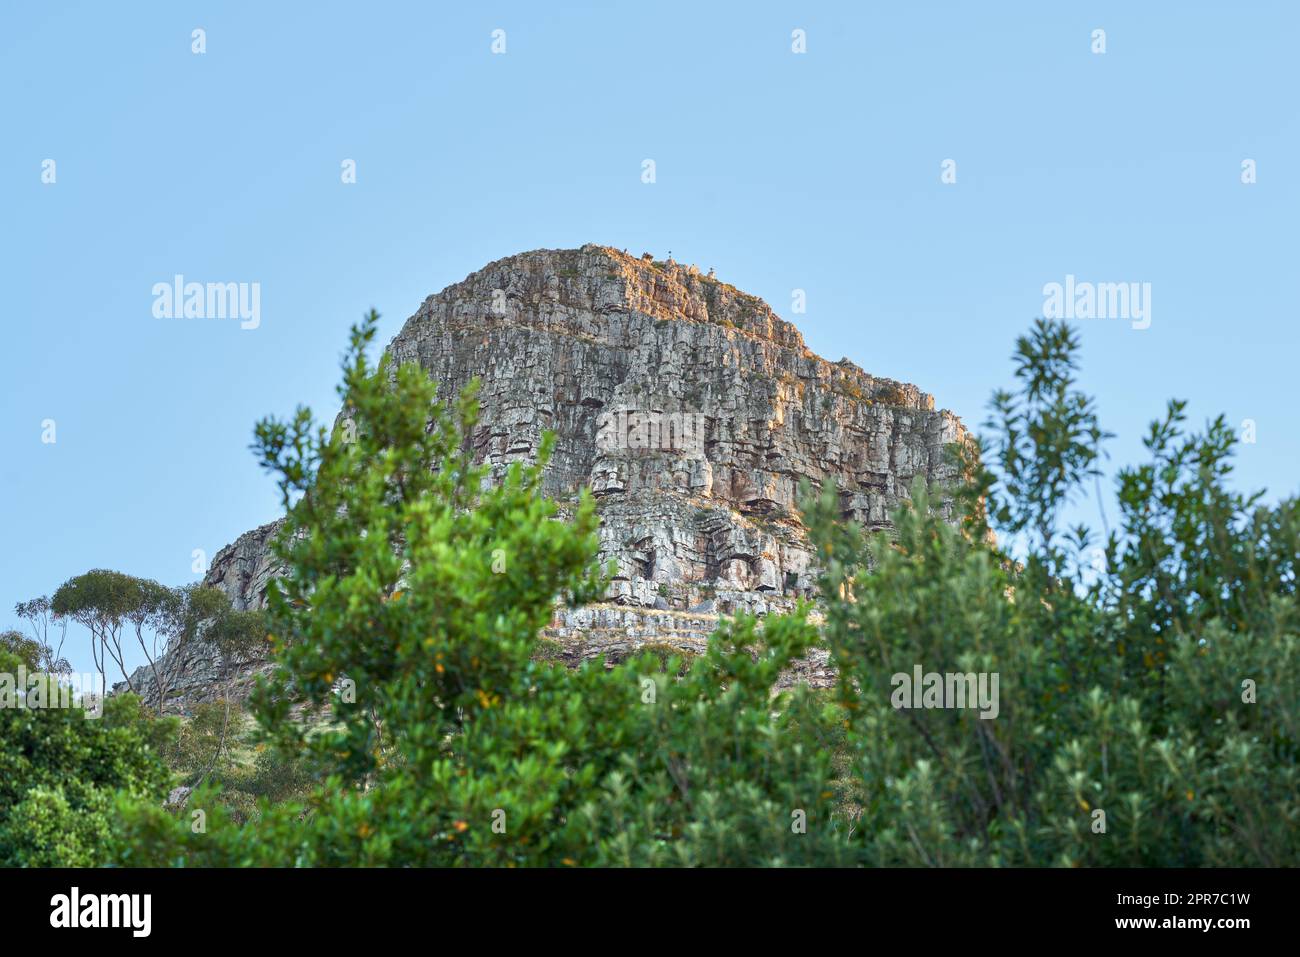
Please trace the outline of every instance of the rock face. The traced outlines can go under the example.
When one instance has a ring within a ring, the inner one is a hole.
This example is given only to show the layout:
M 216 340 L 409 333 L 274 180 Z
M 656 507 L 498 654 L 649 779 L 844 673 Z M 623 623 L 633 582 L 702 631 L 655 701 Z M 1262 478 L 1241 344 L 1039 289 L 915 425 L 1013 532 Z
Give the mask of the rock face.
M 915 386 L 871 375 L 845 359 L 831 363 L 808 351 L 799 332 L 762 301 L 694 269 L 589 244 L 577 250 L 537 250 L 499 260 L 426 300 L 389 346 L 396 360 L 419 362 L 448 397 L 478 376 L 482 419 L 471 439 L 477 457 L 500 475 L 514 460 L 533 461 L 545 430 L 556 433 L 556 449 L 545 474 L 545 492 L 569 508 L 583 486 L 592 488 L 600 512 L 601 561 L 615 560 L 618 570 L 603 604 L 559 612 L 548 634 L 569 661 L 606 654 L 615 659 L 646 642 L 700 651 L 719 616 L 742 610 L 762 614 L 786 610 L 815 587 L 813 554 L 794 507 L 799 481 L 837 481 L 845 514 L 873 529 L 883 529 L 916 475 L 938 482 L 956 478 L 944 447 L 968 439 L 961 422 Z M 226 590 L 237 607 L 261 607 L 273 568 L 266 548 L 277 522 L 245 534 L 217 554 L 205 581 Z M 197 647 L 177 661 L 179 707 L 215 695 L 213 655 Z

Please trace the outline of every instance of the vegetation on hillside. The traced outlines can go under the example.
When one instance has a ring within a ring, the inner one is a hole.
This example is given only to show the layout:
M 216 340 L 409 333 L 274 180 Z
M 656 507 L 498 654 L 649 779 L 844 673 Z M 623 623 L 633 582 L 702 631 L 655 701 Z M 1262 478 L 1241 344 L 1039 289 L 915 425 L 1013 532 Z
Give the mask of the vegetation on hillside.
M 595 511 L 585 495 L 565 523 L 541 492 L 541 465 L 514 465 L 503 483 L 487 488 L 468 441 L 478 417 L 473 389 L 445 404 L 420 367 L 368 363 L 375 315 L 353 331 L 340 390 L 346 414 L 329 430 L 306 411 L 258 424 L 255 451 L 278 481 L 288 518 L 275 549 L 288 574 L 272 588 L 267 619 L 213 615 L 243 641 L 271 635 L 276 671 L 253 697 L 251 723 L 220 701 L 183 723 L 150 717 L 127 695 L 99 725 L 71 712 L 0 709 L 0 761 L 28 763 L 0 776 L 0 842 L 9 863 L 160 865 L 671 865 L 1066 866 L 1279 865 L 1300 854 L 1300 643 L 1296 599 L 1300 507 L 1293 498 L 1272 506 L 1229 489 L 1233 435 L 1221 419 L 1192 434 L 1175 402 L 1147 436 L 1148 462 L 1120 471 L 1117 527 L 1102 534 L 1062 526 L 1063 510 L 1096 482 L 1106 434 L 1074 381 L 1078 342 L 1065 325 L 1041 321 L 1016 344 L 1014 390 L 996 393 L 981 448 L 954 451 L 969 482 L 955 490 L 915 486 L 891 536 L 869 535 L 842 515 L 836 488 L 804 489 L 801 508 L 822 562 L 819 627 L 806 613 L 723 621 L 705 654 L 687 661 L 655 648 L 616 666 L 557 667 L 535 651 L 556 599 L 580 604 L 600 594 Z M 899 677 L 920 673 L 977 675 L 994 699 L 966 702 L 901 695 Z M 833 690 L 771 692 L 778 676 L 817 643 L 827 646 L 841 678 Z M 134 619 L 115 605 L 90 617 L 104 636 Z M 176 783 L 195 788 L 181 806 L 161 804 Z

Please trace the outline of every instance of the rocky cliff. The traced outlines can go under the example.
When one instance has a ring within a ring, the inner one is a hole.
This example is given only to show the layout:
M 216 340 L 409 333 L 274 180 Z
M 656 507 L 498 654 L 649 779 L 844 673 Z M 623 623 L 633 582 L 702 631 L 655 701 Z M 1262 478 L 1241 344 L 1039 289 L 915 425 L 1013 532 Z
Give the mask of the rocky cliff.
M 759 299 L 692 268 L 589 244 L 579 249 L 532 251 L 500 260 L 425 300 L 389 346 L 396 360 L 419 362 L 446 396 L 480 378 L 481 421 L 471 440 L 477 456 L 499 474 L 513 461 L 534 459 L 545 431 L 556 433 L 556 450 L 545 474 L 546 492 L 566 506 L 585 485 L 594 491 L 601 519 L 601 560 L 614 559 L 619 569 L 602 604 L 558 612 L 549 633 L 561 658 L 574 661 L 604 653 L 614 660 L 646 642 L 699 651 L 719 616 L 742 610 L 763 614 L 787 609 L 814 587 L 813 555 L 793 505 L 800 480 L 838 482 L 845 512 L 871 528 L 883 528 L 914 477 L 952 479 L 944 446 L 967 438 L 961 422 L 914 386 L 869 374 L 846 359 L 831 363 L 807 350 L 799 331 Z M 248 532 L 216 555 L 205 582 L 225 589 L 238 607 L 261 606 L 273 568 L 267 551 L 276 523 Z M 214 684 L 223 670 L 210 650 L 198 643 L 173 656 L 181 707 L 219 693 Z M 239 685 L 259 663 L 246 661 L 231 675 Z M 806 676 L 822 680 L 824 669 L 814 659 Z

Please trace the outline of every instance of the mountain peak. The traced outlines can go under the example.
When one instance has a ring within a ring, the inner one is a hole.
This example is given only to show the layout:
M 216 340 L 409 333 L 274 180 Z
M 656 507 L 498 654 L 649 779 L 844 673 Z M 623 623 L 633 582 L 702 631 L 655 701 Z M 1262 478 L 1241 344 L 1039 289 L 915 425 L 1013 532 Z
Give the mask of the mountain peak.
M 868 374 L 845 358 L 834 364 L 809 351 L 797 329 L 759 299 L 689 265 L 594 244 L 575 249 L 538 249 L 499 259 L 426 299 L 388 347 L 396 361 L 419 363 L 447 398 L 479 379 L 480 421 L 467 439 L 495 479 L 515 461 L 534 462 L 545 432 L 555 433 L 555 448 L 543 476 L 543 489 L 567 516 L 583 488 L 592 490 L 601 516 L 599 561 L 617 566 L 604 601 L 576 610 L 559 610 L 548 632 L 569 661 L 605 654 L 613 660 L 648 642 L 701 652 L 720 614 L 784 612 L 815 593 L 816 561 L 795 504 L 800 483 L 837 483 L 843 511 L 870 529 L 889 529 L 891 511 L 907 498 L 913 478 L 942 482 L 957 477 L 944 447 L 967 439 L 961 423 L 913 385 Z M 229 592 L 237 607 L 261 606 L 274 569 L 269 547 L 274 524 L 242 536 L 215 557 L 206 581 Z M 190 648 L 182 669 L 183 703 L 209 694 L 215 664 Z

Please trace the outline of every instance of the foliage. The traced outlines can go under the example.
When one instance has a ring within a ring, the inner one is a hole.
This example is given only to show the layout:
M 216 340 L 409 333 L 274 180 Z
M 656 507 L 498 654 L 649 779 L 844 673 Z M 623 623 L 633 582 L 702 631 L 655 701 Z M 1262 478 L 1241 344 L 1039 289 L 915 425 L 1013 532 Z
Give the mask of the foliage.
M 882 865 L 1276 865 L 1295 860 L 1300 848 L 1297 764 L 1300 645 L 1296 629 L 1295 566 L 1300 540 L 1296 500 L 1266 507 L 1225 487 L 1232 436 L 1220 418 L 1202 435 L 1184 435 L 1179 402 L 1147 441 L 1154 463 L 1120 471 L 1121 527 L 1108 535 L 1101 569 L 1082 561 L 1093 539 L 1086 527 L 1059 536 L 1059 514 L 1095 472 L 1101 432 L 1090 401 L 1072 388 L 1077 342 L 1063 325 L 1040 323 L 1016 349 L 1020 392 L 994 395 L 994 443 L 984 451 L 987 470 L 969 458 L 963 522 L 951 523 L 925 488 L 917 486 L 891 540 L 842 521 L 833 489 L 809 503 L 807 517 L 825 563 L 821 587 L 827 608 L 826 639 L 841 670 L 839 700 L 852 725 L 844 741 L 851 758 L 850 795 L 865 835 L 863 862 Z M 889 698 L 892 676 L 920 665 L 927 671 L 998 673 L 1001 711 L 993 721 L 963 709 L 894 709 Z M 986 515 L 1028 549 L 1019 559 L 991 544 Z
M 344 366 L 344 415 L 327 431 L 308 412 L 258 425 L 256 451 L 278 478 L 288 517 L 276 547 L 287 576 L 272 588 L 269 616 L 277 671 L 254 699 L 262 750 L 250 761 L 225 748 L 230 712 L 200 710 L 177 743 L 176 766 L 198 787 L 187 808 L 207 811 L 207 828 L 130 793 L 122 795 L 113 858 L 128 865 L 546 865 L 1199 866 L 1284 864 L 1300 855 L 1299 753 L 1300 656 L 1295 589 L 1300 517 L 1295 499 L 1269 506 L 1229 488 L 1232 436 L 1221 419 L 1189 435 L 1176 402 L 1147 439 L 1152 462 L 1120 471 L 1116 529 L 1061 528 L 1065 508 L 1098 482 L 1106 434 L 1074 379 L 1079 343 L 1065 325 L 1041 322 L 1016 344 L 1016 391 L 994 394 L 987 443 L 955 451 L 966 483 L 946 490 L 915 484 L 890 536 L 869 534 L 844 516 L 836 488 L 805 489 L 801 507 L 820 561 L 820 626 L 801 608 L 791 615 L 723 620 L 706 653 L 688 660 L 660 646 L 615 666 L 560 667 L 537 637 L 559 600 L 580 602 L 600 593 L 593 506 L 586 494 L 565 522 L 540 491 L 549 438 L 536 465 L 490 474 L 474 462 L 477 423 L 473 389 L 444 403 L 419 367 L 366 362 L 374 315 L 354 331 Z M 997 677 L 996 707 L 900 707 L 896 678 L 916 670 Z M 782 676 L 819 641 L 828 648 L 840 679 L 828 693 L 783 685 Z M 39 849 L 64 810 L 53 793 L 13 814 Z
M 304 762 L 287 759 L 285 755 L 257 740 L 256 730 L 242 704 L 227 699 L 197 704 L 190 716 L 179 721 L 159 743 L 159 753 L 171 771 L 173 783 L 192 789 L 208 786 L 216 800 L 235 823 L 243 823 L 259 817 L 258 800 L 265 799 L 275 802 L 304 798 L 314 783 Z M 196 806 L 191 800 L 184 806 L 191 809 Z
M 607 672 L 602 661 L 572 670 L 532 660 L 538 632 L 550 619 L 556 595 L 580 602 L 600 593 L 603 578 L 594 568 L 596 516 L 586 494 L 567 522 L 554 521 L 556 507 L 540 494 L 541 466 L 512 465 L 498 484 L 485 487 L 485 470 L 471 461 L 476 410 L 472 389 L 447 406 L 437 402 L 435 387 L 419 367 L 368 366 L 363 352 L 374 333 L 374 319 L 355 330 L 345 366 L 344 416 L 330 435 L 301 410 L 290 423 L 267 421 L 258 426 L 258 451 L 278 475 L 289 516 L 276 549 L 289 572 L 270 597 L 278 676 L 256 698 L 258 721 L 280 753 L 299 757 L 324 780 L 305 802 L 264 806 L 251 835 L 209 792 L 196 793 L 189 807 L 211 808 L 206 833 L 194 834 L 187 820 L 145 805 L 130 811 L 119 846 L 122 863 L 381 865 L 385 864 L 794 863 L 834 857 L 846 846 L 841 832 L 829 826 L 834 794 L 825 787 L 830 759 L 816 732 L 819 706 L 804 688 L 771 698 L 776 677 L 817 638 L 803 614 L 770 620 L 760 632 L 752 618 L 728 622 L 688 671 L 680 658 L 642 655 Z M 806 816 L 808 834 L 791 822 Z M 293 720 L 303 708 L 315 721 Z
M 91 866 L 105 863 L 111 848 L 110 835 L 117 817 L 113 806 L 117 799 L 151 800 L 164 786 L 168 777 L 153 745 L 164 726 L 149 718 L 134 695 L 122 695 L 104 701 L 102 717 L 92 717 L 81 707 L 28 707 L 29 698 L 17 705 L 0 707 L 0 866 Z M 12 675 L 23 661 L 12 653 L 0 649 L 0 674 Z M 54 677 L 35 678 L 46 683 L 45 701 L 55 701 Z
M 29 672 L 40 670 L 43 656 L 41 647 L 35 639 L 27 637 L 22 632 L 12 629 L 0 632 L 0 653 L 6 653 L 14 657 Z
M 107 660 L 115 662 L 132 692 L 145 692 L 145 697 L 153 699 L 161 716 L 173 677 L 165 656 L 201 635 L 227 660 L 246 656 L 262 643 L 266 633 L 264 613 L 256 610 L 233 610 L 229 597 L 219 589 L 197 583 L 171 589 L 156 582 L 116 571 L 98 569 L 70 579 L 57 590 L 52 600 L 38 599 L 57 619 L 76 621 L 90 630 L 92 655 L 102 678 Z M 151 689 L 136 688 L 126 666 L 125 634 L 132 634 L 147 661 L 153 681 Z M 19 615 L 32 618 L 19 604 Z
M 15 614 L 27 622 L 32 635 L 32 639 L 38 651 L 38 667 L 43 670 L 62 675 L 69 675 L 72 670 L 68 661 L 62 657 L 63 644 L 66 638 L 67 622 L 54 615 L 51 598 L 42 596 L 15 605 Z M 53 641 L 52 632 L 57 632 L 57 645 Z

